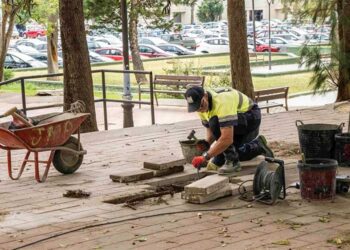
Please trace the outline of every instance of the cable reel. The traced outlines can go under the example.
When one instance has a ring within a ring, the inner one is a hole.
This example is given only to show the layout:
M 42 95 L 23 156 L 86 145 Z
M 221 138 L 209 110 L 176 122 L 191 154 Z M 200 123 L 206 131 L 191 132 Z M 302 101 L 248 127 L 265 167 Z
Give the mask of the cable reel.
M 273 205 L 279 199 L 285 199 L 286 195 L 285 178 L 284 161 L 276 159 L 266 157 L 265 160 L 260 163 L 257 167 L 254 177 L 253 184 L 253 188 L 254 200 L 262 202 L 266 204 Z M 279 165 L 275 171 L 268 170 L 268 163 L 276 163 Z

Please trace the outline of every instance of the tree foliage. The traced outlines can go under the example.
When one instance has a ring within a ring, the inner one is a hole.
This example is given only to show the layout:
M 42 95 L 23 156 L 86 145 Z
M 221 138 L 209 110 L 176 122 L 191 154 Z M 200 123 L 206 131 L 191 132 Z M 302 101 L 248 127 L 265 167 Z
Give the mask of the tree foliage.
M 197 16 L 200 22 L 207 22 L 218 21 L 220 18 L 222 14 L 224 9 L 223 2 L 222 0 L 204 0 L 201 5 L 199 5 L 197 13 Z
M 15 20 L 18 16 L 21 11 L 26 16 L 30 15 L 31 10 L 34 4 L 32 0 L 1 0 L 2 8 L 2 18 L 0 26 L 0 80 L 3 79 L 3 71 L 5 58 L 8 48 L 11 36 L 12 36 Z
M 349 16 L 345 13 L 350 11 L 349 7 L 348 0 L 284 0 L 283 3 L 291 5 L 290 11 L 299 22 L 308 21 L 321 25 L 327 23 L 331 25 L 331 30 L 330 34 L 331 46 L 330 60 L 325 60 L 322 54 L 322 45 L 312 47 L 305 45 L 301 50 L 300 64 L 312 69 L 314 73 L 309 83 L 315 92 L 319 90 L 323 91 L 333 87 L 338 88 L 338 92 L 337 101 L 346 100 L 350 98 L 350 34 L 350 27 Z

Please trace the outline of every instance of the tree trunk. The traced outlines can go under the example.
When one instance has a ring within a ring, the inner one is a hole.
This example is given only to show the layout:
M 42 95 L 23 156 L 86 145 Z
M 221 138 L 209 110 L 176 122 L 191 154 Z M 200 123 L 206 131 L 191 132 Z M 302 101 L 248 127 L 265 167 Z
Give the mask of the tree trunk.
M 139 4 L 139 0 L 131 0 L 131 9 L 129 17 L 129 37 L 131 53 L 132 57 L 133 69 L 135 70 L 139 70 L 144 71 L 144 67 L 139 53 L 138 40 L 137 23 L 138 25 L 138 12 L 137 8 Z M 147 82 L 146 76 L 143 74 L 135 74 L 137 83 Z
M 339 47 L 340 47 L 341 56 L 339 66 L 339 75 L 338 90 L 337 97 L 336 101 L 344 101 L 350 99 L 350 0 L 342 0 L 342 6 L 339 0 L 338 2 L 338 6 L 339 20 L 340 18 L 339 25 L 339 39 L 340 43 Z M 341 7 L 339 10 L 339 5 Z
M 16 7 L 11 6 L 13 5 L 7 4 L 3 1 L 1 1 L 2 5 L 2 15 L 0 37 L 0 80 L 1 82 L 4 78 L 4 64 L 9 44 L 12 34 L 14 25 L 15 17 L 19 10 L 19 9 L 20 8 Z M 6 28 L 7 24 L 8 22 L 8 26 L 6 30 Z
M 86 112 L 91 114 L 89 118 L 82 124 L 82 132 L 98 131 L 96 120 L 92 76 L 84 24 L 83 0 L 59 0 L 59 8 L 63 56 L 64 68 L 64 110 L 68 110 L 74 101 L 81 100 L 86 104 Z
M 193 2 L 190 7 L 191 7 L 191 24 L 194 24 L 194 14 L 195 2 Z
M 232 87 L 242 92 L 253 99 L 253 93 L 254 89 L 251 76 L 249 58 L 247 43 L 247 39 L 245 9 L 244 1 L 240 0 L 227 0 L 227 15 L 229 36 L 230 46 L 230 57 L 231 71 Z
M 58 31 L 57 27 L 58 17 L 58 13 L 49 16 L 48 21 L 50 29 L 51 32 L 47 34 L 47 55 L 48 61 L 47 59 L 48 67 L 48 74 L 53 74 L 58 73 L 59 69 L 58 62 L 58 53 L 57 49 L 58 37 Z M 50 77 L 49 80 L 59 80 L 59 77 Z

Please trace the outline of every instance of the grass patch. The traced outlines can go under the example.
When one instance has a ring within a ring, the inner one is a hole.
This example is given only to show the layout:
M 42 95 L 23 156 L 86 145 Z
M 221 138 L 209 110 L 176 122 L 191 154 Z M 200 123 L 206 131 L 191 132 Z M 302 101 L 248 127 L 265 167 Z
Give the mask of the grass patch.
M 145 70 L 151 70 L 153 75 L 160 74 L 165 74 L 166 71 L 171 71 L 174 67 L 174 63 L 191 65 L 194 68 L 213 67 L 219 65 L 229 65 L 229 55 L 220 54 L 216 56 L 204 56 L 192 58 L 183 58 L 156 60 L 144 60 L 144 66 Z M 312 72 L 305 72 L 307 73 L 302 73 L 265 77 L 253 77 L 253 83 L 256 90 L 277 87 L 286 86 L 290 87 L 289 93 L 297 93 L 311 90 L 313 89 L 307 85 L 312 75 Z M 38 90 L 44 90 L 59 89 L 61 87 L 44 84 L 34 84 L 30 82 L 26 82 L 26 95 L 35 95 Z M 214 76 L 206 76 L 205 86 L 210 87 L 214 87 L 223 83 L 226 84 L 230 84 L 230 80 L 227 76 L 218 75 Z M 123 75 L 119 73 L 106 73 L 106 85 L 119 86 L 122 90 L 123 82 Z M 33 75 L 47 74 L 47 70 L 19 71 L 14 71 L 14 77 L 19 77 Z M 116 64 L 102 65 L 93 65 L 92 70 L 108 69 L 111 70 L 122 70 L 123 67 L 121 63 L 114 63 Z M 11 84 L 0 87 L 0 91 L 5 92 L 14 92 L 19 93 L 21 89 L 19 84 Z M 102 84 L 101 73 L 93 73 L 93 79 L 94 85 L 99 86 Z M 134 75 L 131 75 L 131 80 L 132 90 L 134 94 L 134 99 L 138 98 L 137 93 L 137 86 Z M 122 95 L 121 91 L 107 91 L 108 98 L 116 98 L 120 99 Z M 279 60 L 287 58 L 289 57 L 285 55 L 272 55 L 272 60 Z M 102 93 L 98 91 L 95 91 L 95 97 L 102 97 Z M 142 99 L 149 99 L 149 94 L 142 95 Z M 164 97 L 170 98 L 173 96 L 165 95 L 157 95 L 161 98 Z M 147 88 L 149 84 L 145 84 L 143 87 Z M 267 55 L 263 58 L 267 60 Z M 47 79 L 41 78 L 40 80 L 45 80 Z M 61 68 L 59 72 L 63 72 Z M 62 77 L 60 79 L 62 82 Z

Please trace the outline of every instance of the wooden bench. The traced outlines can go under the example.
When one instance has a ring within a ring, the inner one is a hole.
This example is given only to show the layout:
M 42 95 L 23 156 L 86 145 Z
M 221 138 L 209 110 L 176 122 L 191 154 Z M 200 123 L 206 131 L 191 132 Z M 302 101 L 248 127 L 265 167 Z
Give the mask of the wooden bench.
M 183 95 L 185 92 L 187 87 L 190 86 L 202 86 L 203 88 L 205 77 L 203 76 L 197 76 L 177 75 L 155 75 L 153 83 L 153 90 L 156 101 L 157 107 L 158 105 L 157 93 L 171 94 L 178 95 Z M 139 84 L 139 101 L 141 101 L 141 94 L 144 93 L 148 93 L 151 91 L 148 89 L 141 88 L 141 84 Z
M 264 61 L 264 56 L 262 53 L 262 58 L 259 58 L 257 53 L 255 52 L 249 52 L 249 58 L 254 58 L 256 62 L 260 61 Z
M 269 109 L 275 107 L 284 107 L 288 112 L 288 101 L 287 103 L 288 97 L 288 93 L 289 87 L 279 87 L 277 88 L 264 89 L 262 90 L 254 91 L 254 96 L 255 102 L 260 104 L 259 105 L 260 109 L 267 109 L 267 113 L 269 113 Z M 273 102 L 268 102 L 271 100 L 281 99 L 284 98 L 285 100 L 285 104 Z M 264 102 L 266 103 L 261 103 Z

